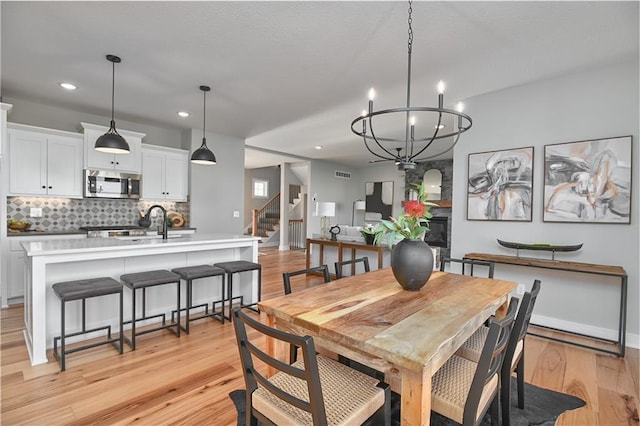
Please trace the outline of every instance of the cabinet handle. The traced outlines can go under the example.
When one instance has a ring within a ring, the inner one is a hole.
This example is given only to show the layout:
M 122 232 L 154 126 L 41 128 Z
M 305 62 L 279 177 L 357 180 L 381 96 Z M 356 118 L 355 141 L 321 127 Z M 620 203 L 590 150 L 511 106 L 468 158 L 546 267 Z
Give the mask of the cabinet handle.
M 46 189 L 46 186 L 44 185 L 43 184 L 42 189 Z
M 114 161 L 109 162 L 112 164 L 114 164 Z
M 48 189 L 52 189 L 52 186 L 48 186 Z
M 119 165 L 119 162 L 116 162 L 116 165 Z

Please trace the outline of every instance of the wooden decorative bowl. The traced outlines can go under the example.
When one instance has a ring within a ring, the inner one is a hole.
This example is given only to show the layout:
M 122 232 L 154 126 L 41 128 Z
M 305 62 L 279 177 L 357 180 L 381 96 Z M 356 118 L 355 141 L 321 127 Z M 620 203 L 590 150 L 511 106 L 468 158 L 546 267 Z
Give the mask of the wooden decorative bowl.
M 17 224 L 9 224 L 8 227 L 9 229 L 17 231 L 23 231 L 28 230 L 31 226 L 31 224 L 29 223 L 21 223 Z

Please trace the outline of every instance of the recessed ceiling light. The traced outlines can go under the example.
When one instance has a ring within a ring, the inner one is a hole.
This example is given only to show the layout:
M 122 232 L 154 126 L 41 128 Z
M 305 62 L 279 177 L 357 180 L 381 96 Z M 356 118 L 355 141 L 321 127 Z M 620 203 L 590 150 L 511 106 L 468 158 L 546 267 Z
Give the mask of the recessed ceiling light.
M 180 111 L 177 113 L 179 117 L 185 118 L 189 116 L 189 113 L 188 112 Z
M 315 147 L 316 150 L 320 150 L 323 149 L 323 146 L 318 146 L 320 145 L 316 146 Z
M 63 88 L 67 90 L 76 90 L 77 87 L 74 85 L 70 83 L 66 82 L 62 82 L 58 84 Z

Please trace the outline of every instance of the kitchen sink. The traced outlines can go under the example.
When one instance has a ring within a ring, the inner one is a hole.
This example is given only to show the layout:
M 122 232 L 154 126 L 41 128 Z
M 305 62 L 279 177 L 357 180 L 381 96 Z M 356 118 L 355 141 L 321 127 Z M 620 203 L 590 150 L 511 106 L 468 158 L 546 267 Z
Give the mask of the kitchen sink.
M 141 236 L 118 236 L 114 237 L 115 239 L 122 240 L 128 240 L 132 241 L 141 240 L 153 240 L 162 239 L 162 235 L 143 235 Z M 180 238 L 184 235 L 170 235 L 172 234 L 168 235 L 168 239 L 171 239 Z

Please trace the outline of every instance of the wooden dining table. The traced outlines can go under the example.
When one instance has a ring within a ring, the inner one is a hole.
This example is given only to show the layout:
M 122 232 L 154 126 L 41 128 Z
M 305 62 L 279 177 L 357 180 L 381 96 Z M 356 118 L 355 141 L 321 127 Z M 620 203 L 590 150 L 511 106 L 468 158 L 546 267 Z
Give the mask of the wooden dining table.
M 393 390 L 401 394 L 401 425 L 428 425 L 430 420 L 431 398 L 431 379 L 434 373 L 452 356 L 465 340 L 493 314 L 506 311 L 509 294 L 518 285 L 514 282 L 434 271 L 426 285 L 419 291 L 404 291 L 396 281 L 389 267 L 319 285 L 283 296 L 259 302 L 258 307 L 266 314 L 269 326 L 297 334 L 313 336 L 316 347 L 341 355 L 382 372 Z M 289 347 L 283 342 L 267 339 L 267 351 L 283 361 L 288 361 Z

